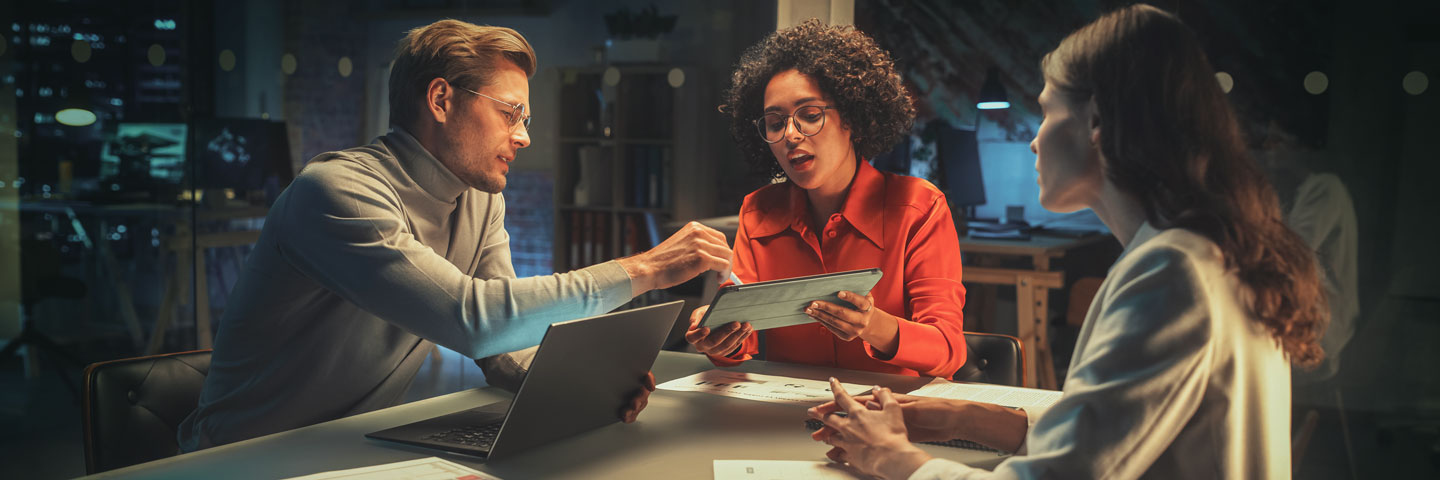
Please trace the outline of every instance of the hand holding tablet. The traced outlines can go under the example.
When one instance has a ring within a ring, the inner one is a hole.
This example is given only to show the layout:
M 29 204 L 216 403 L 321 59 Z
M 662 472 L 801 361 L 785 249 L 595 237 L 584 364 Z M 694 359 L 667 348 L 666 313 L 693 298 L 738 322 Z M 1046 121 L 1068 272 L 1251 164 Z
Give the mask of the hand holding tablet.
M 748 322 L 755 331 L 801 324 L 816 321 L 806 313 L 806 308 L 816 301 L 823 301 L 838 305 L 852 305 L 836 295 L 844 290 L 863 295 L 867 294 L 881 278 L 882 272 L 877 268 L 865 269 L 769 281 L 742 285 L 737 283 L 723 288 L 706 311 L 698 326 L 714 329 L 731 322 Z

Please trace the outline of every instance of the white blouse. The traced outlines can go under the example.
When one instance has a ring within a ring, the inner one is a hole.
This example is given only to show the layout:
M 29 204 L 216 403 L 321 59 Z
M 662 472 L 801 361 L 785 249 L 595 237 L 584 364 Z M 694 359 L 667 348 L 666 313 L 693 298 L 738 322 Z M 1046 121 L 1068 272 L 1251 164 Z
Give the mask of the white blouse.
M 1221 253 L 1215 243 L 1183 228 L 1158 231 L 1144 223 L 1110 272 L 1090 308 L 1078 340 L 1061 400 L 1046 411 L 1029 411 L 1029 428 L 1022 453 L 1007 459 L 990 472 L 943 459 L 932 459 L 912 474 L 911 479 L 1034 478 L 1251 478 L 1282 479 L 1290 477 L 1290 368 L 1277 342 L 1248 312 L 1237 277 L 1226 271 Z

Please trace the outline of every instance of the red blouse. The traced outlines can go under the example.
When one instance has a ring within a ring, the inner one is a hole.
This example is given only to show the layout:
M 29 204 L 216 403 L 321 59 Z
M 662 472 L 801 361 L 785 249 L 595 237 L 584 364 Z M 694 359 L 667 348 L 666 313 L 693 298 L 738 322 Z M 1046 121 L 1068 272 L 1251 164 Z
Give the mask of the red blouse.
M 766 330 L 766 360 L 917 376 L 951 376 L 966 360 L 962 312 L 966 292 L 961 282 L 962 265 L 957 235 L 944 194 L 926 180 L 877 171 L 866 161 L 861 161 L 842 210 L 830 217 L 822 232 L 823 243 L 807 225 L 808 198 L 804 191 L 789 182 L 766 186 L 748 195 L 743 202 L 733 256 L 733 270 L 737 277 L 746 283 L 842 271 L 879 267 L 884 275 L 872 291 L 876 306 L 899 319 L 897 352 L 891 359 L 862 340 L 841 341 L 818 322 Z M 745 340 L 743 346 L 730 357 L 709 357 L 718 366 L 735 366 L 758 353 L 758 332 Z

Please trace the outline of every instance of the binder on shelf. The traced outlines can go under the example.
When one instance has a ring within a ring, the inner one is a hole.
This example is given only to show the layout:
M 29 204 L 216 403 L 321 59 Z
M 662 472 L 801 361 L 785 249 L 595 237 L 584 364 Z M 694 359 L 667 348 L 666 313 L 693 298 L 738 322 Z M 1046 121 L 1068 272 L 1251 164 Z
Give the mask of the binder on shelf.
M 661 185 L 660 170 L 662 169 L 660 148 L 656 147 L 645 147 L 647 162 L 647 173 L 646 206 L 652 208 L 660 207 L 660 191 Z
M 645 250 L 640 243 L 639 223 L 635 214 L 624 214 L 623 219 L 622 251 L 621 253 L 622 257 L 627 257 Z
M 585 267 L 593 264 L 593 260 L 592 256 L 594 236 L 593 237 L 594 222 L 593 212 L 578 212 L 583 218 L 584 229 L 582 231 L 583 243 L 581 249 L 580 263 L 577 267 Z
M 648 244 L 645 248 L 652 248 L 660 243 L 661 241 L 657 220 L 654 213 L 646 212 L 642 214 L 644 219 L 646 229 Z
M 575 184 L 574 192 L 575 206 L 601 206 L 610 205 L 612 200 L 612 175 L 611 160 L 598 145 L 586 145 L 577 148 L 577 161 L 578 173 Z

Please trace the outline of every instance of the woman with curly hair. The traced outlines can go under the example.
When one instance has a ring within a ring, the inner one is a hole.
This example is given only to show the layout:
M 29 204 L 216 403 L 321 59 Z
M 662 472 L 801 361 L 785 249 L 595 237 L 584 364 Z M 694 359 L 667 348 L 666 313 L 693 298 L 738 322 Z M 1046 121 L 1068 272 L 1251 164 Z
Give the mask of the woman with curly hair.
M 895 395 L 880 387 L 869 397 L 852 398 L 836 388 L 835 400 L 809 412 L 827 425 L 813 436 L 833 446 L 827 456 L 883 478 L 1290 478 L 1290 364 L 1313 365 L 1324 355 L 1316 342 L 1329 314 L 1313 256 L 1302 240 L 1285 226 L 1274 191 L 1244 148 L 1232 110 L 1194 33 L 1171 14 L 1144 4 L 1119 9 L 1072 33 L 1041 61 L 1045 85 L 1039 99 L 1044 119 L 1033 142 L 1043 207 L 1059 212 L 1092 208 L 1126 247 L 1105 280 L 1085 320 L 1060 400 L 1048 409 L 1016 410 L 980 403 Z M 931 458 L 909 442 L 963 438 L 1015 453 L 990 472 Z
M 944 194 L 925 180 L 879 172 L 866 159 L 890 149 L 910 129 L 915 111 L 888 54 L 869 37 L 849 26 L 829 26 L 813 20 L 776 32 L 744 52 L 721 110 L 731 116 L 731 133 L 753 166 L 783 181 L 750 193 L 743 202 L 732 260 L 735 275 L 744 283 L 878 267 L 884 276 L 868 295 L 840 291 L 841 304 L 814 301 L 805 311 L 818 322 L 765 331 L 766 360 L 908 375 L 951 376 L 966 360 L 961 310 L 964 302 L 958 239 Z M 732 323 L 713 329 L 697 326 L 706 309 L 696 309 L 686 339 L 719 366 L 735 366 L 758 353 L 758 339 L 748 324 Z

